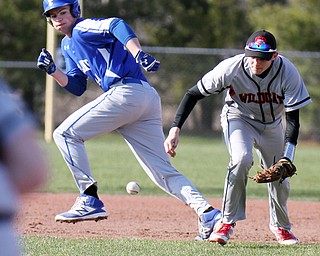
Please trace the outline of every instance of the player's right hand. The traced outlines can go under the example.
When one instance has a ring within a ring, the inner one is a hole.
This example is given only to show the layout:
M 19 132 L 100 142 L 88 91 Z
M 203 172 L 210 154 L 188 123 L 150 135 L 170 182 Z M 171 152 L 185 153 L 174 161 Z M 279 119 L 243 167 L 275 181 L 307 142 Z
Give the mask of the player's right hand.
M 169 134 L 167 138 L 164 143 L 165 150 L 171 157 L 175 157 L 176 155 L 175 149 L 177 148 L 179 141 L 179 135 L 180 129 L 177 127 L 172 127 L 169 132 Z
M 152 56 L 151 55 L 146 53 L 141 50 L 137 53 L 137 54 L 135 58 L 137 63 L 138 63 L 148 72 L 152 72 L 157 71 L 160 65 L 160 61 L 156 59 Z
M 39 55 L 37 62 L 37 67 L 42 70 L 48 73 L 49 75 L 55 72 L 56 70 L 56 66 L 50 53 L 49 53 L 44 47 Z

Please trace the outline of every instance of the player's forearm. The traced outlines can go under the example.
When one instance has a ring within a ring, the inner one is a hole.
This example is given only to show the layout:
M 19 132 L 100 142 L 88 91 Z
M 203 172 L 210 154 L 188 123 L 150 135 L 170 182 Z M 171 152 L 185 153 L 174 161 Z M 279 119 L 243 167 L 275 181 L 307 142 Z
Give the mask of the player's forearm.
M 187 91 L 179 105 L 174 121 L 172 127 L 178 127 L 180 130 L 188 117 L 195 106 L 198 100 L 199 100 L 205 97 L 201 94 L 196 85 L 187 90 Z
M 133 56 L 133 57 L 137 57 L 136 56 L 138 53 L 142 48 L 138 39 L 139 38 L 133 38 L 129 40 L 125 46 L 126 46 L 126 47 Z
M 295 153 L 295 150 L 298 138 L 300 125 L 299 122 L 299 110 L 294 110 L 296 111 L 287 112 L 286 115 L 286 120 L 285 141 L 285 145 L 284 150 L 283 157 L 288 159 L 291 161 L 293 161 Z
M 68 83 L 68 76 L 64 73 L 58 68 L 57 68 L 55 72 L 51 74 L 51 75 L 61 87 L 65 87 Z
M 297 144 L 297 143 L 299 132 L 300 125 L 299 120 L 299 110 L 293 110 L 295 111 L 288 112 L 287 111 L 285 115 L 286 117 L 286 123 L 285 138 L 285 142 L 289 142 L 295 145 Z
M 58 70 L 51 75 L 55 78 L 54 79 L 59 83 L 59 85 L 71 93 L 77 96 L 81 96 L 86 90 L 87 86 L 87 81 L 85 76 L 78 75 L 74 75 L 74 76 L 64 74 L 63 72 L 58 69 L 56 69 Z

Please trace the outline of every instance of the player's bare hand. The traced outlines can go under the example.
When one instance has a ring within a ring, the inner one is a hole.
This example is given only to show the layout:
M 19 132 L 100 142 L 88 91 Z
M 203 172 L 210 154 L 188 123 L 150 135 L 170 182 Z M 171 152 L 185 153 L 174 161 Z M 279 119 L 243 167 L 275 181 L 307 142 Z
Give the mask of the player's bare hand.
M 169 134 L 167 138 L 164 143 L 165 150 L 171 157 L 175 157 L 176 155 L 175 149 L 177 148 L 179 141 L 179 135 L 180 129 L 177 127 L 172 127 L 169 132 Z

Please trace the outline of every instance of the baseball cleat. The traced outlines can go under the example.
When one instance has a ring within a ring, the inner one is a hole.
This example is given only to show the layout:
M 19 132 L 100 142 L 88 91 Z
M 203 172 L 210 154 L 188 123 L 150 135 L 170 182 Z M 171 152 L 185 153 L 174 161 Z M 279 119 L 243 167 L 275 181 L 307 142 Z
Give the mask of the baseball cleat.
M 220 210 L 216 209 L 212 209 L 211 211 L 203 213 L 198 219 L 198 221 L 199 235 L 195 237 L 195 240 L 198 241 L 206 241 L 209 237 L 210 235 L 216 227 L 220 222 L 222 217 L 221 212 Z
M 212 232 L 208 240 L 210 241 L 208 242 L 216 242 L 222 245 L 225 245 L 230 238 L 233 233 L 234 228 L 236 224 L 236 223 L 229 224 L 221 223 L 221 224 L 217 231 Z
M 94 197 L 88 195 L 82 194 L 77 198 L 75 203 L 69 211 L 59 214 L 55 216 L 55 220 L 58 222 L 76 223 L 77 222 L 82 221 L 93 220 L 98 221 L 103 219 L 107 219 L 108 215 L 108 213 L 106 210 L 102 201 Z
M 85 221 L 93 221 L 97 222 L 101 220 L 107 219 L 108 217 L 109 216 L 104 216 L 88 218 L 81 218 L 81 219 L 79 218 L 69 219 L 61 217 L 61 215 L 63 215 L 69 212 L 64 212 L 66 213 L 57 214 L 55 218 L 56 222 L 65 223 L 72 223 L 74 224 L 78 222 Z
M 276 227 L 270 226 L 270 229 L 275 236 L 279 244 L 288 245 L 299 244 L 299 241 L 293 234 L 290 230 L 288 230 Z

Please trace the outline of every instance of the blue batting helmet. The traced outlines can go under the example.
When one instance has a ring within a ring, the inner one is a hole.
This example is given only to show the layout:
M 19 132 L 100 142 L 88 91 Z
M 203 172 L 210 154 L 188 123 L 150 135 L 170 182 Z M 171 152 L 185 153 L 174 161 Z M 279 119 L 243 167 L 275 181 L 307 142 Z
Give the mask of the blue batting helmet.
M 42 15 L 48 17 L 49 17 L 49 13 L 48 12 L 53 9 L 56 8 L 69 5 L 71 6 L 71 8 L 70 10 L 72 15 L 76 18 L 80 17 L 81 12 L 80 7 L 78 0 L 43 0 L 43 7 L 44 11 Z

